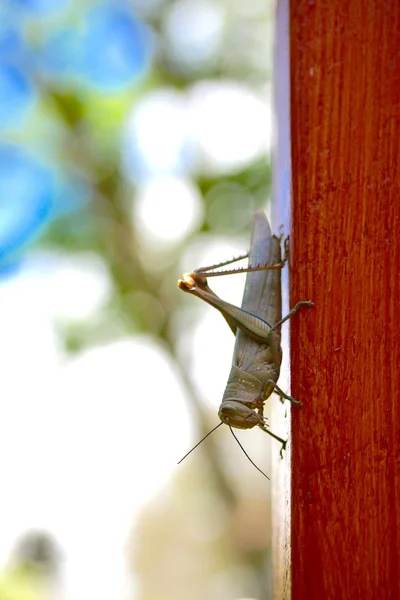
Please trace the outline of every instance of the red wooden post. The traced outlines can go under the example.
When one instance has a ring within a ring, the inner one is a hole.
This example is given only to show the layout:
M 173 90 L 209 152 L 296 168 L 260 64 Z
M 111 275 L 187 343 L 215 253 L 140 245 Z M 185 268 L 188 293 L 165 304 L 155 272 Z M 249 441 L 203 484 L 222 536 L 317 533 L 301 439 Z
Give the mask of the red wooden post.
M 291 335 L 292 395 L 304 401 L 303 410 L 292 410 L 292 514 L 291 518 L 292 600 L 351 599 L 400 599 L 400 85 L 400 1 L 333 0 L 316 2 L 291 0 L 290 7 L 291 131 L 293 194 L 291 248 L 291 304 L 310 297 L 317 305 L 292 322 Z

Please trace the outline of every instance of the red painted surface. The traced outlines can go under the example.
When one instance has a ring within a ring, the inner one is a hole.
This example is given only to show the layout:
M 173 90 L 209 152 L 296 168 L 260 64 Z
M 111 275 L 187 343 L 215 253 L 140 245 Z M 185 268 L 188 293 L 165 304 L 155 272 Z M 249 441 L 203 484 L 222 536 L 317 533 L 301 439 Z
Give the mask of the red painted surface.
M 298 315 L 292 321 L 292 394 L 304 402 L 303 410 L 293 410 L 292 479 L 292 600 L 351 599 L 400 599 L 400 1 L 296 1 L 292 0 L 290 10 L 291 92 L 291 124 L 293 183 L 291 305 L 300 299 L 313 299 L 317 306 Z

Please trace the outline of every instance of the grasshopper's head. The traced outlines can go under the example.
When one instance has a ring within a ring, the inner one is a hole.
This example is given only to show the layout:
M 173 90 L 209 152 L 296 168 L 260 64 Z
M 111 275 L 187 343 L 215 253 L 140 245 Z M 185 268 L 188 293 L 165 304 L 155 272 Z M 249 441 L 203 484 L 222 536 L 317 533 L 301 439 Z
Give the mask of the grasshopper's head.
M 263 424 L 263 420 L 259 414 L 256 411 L 241 403 L 236 401 L 226 401 L 221 404 L 218 415 L 222 422 L 232 427 L 243 429 L 250 429 L 259 424 Z

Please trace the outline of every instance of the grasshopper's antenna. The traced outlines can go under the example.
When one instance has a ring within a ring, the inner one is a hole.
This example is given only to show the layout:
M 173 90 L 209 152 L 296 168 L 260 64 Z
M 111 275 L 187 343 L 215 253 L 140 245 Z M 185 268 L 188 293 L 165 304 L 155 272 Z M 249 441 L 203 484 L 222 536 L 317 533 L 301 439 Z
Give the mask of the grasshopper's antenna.
M 234 433 L 231 426 L 229 426 L 230 431 L 245 455 L 248 459 L 259 472 L 265 477 L 269 480 L 271 479 L 254 463 L 247 453 L 237 437 Z
M 195 449 L 212 433 L 223 424 L 222 420 L 221 422 L 205 435 L 191 450 L 184 455 L 184 457 L 176 464 L 179 464 Z

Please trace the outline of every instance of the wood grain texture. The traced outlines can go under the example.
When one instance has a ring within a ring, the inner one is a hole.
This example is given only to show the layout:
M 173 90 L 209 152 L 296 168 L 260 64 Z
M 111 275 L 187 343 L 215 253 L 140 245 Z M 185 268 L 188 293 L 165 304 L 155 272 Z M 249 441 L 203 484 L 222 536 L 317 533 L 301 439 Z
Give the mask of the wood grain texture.
M 291 122 L 293 193 L 293 227 L 291 239 L 291 304 L 302 298 L 313 298 L 316 308 L 298 315 L 291 328 L 292 394 L 304 402 L 302 411 L 292 410 L 292 599 L 400 599 L 400 152 L 400 3 L 396 1 L 332 1 L 291 1 L 290 12 L 291 76 Z

